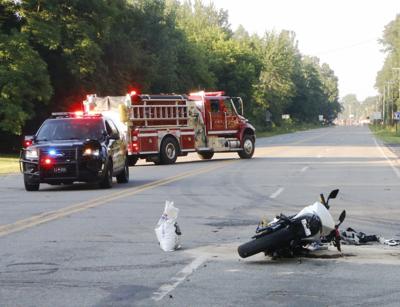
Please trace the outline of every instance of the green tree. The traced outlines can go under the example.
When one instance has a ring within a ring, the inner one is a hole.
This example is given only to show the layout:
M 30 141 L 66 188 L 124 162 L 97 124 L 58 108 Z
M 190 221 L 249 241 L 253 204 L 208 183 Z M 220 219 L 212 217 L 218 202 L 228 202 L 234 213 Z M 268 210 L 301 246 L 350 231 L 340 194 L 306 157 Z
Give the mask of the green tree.
M 398 14 L 394 20 L 390 22 L 385 26 L 382 39 L 380 41 L 383 47 L 383 51 L 386 55 L 383 67 L 381 69 L 377 74 L 375 87 L 377 87 L 381 96 L 385 103 L 385 107 L 393 105 L 393 108 L 386 108 L 385 113 L 387 114 L 400 109 L 400 38 L 399 34 L 400 30 L 400 14 Z
M 0 128 L 17 134 L 27 125 L 35 129 L 51 110 L 68 110 L 79 107 L 86 94 L 96 93 L 100 95 L 123 95 L 132 87 L 149 93 L 168 92 L 186 93 L 192 90 L 224 90 L 228 95 L 244 97 L 246 114 L 262 125 L 267 108 L 273 113 L 275 123 L 279 124 L 282 113 L 291 112 L 296 120 L 309 120 L 317 114 L 326 114 L 334 117 L 337 111 L 337 80 L 332 70 L 300 54 L 294 32 L 268 32 L 262 37 L 251 35 L 242 27 L 232 32 L 227 11 L 218 9 L 213 4 L 198 0 L 189 1 L 165 0 L 77 0 L 62 2 L 55 0 L 29 0 L 21 1 L 1 0 L 0 5 L 0 62 L 1 101 Z M 19 119 L 9 119 L 11 113 Z
M 16 3 L 7 1 L 0 4 L 0 12 L 5 13 L 0 21 L 0 83 L 0 129 L 14 134 L 21 134 L 24 125 L 26 121 L 34 116 L 34 104 L 46 104 L 49 100 L 52 94 L 52 90 L 46 64 L 41 58 L 37 51 L 32 48 L 29 42 L 29 37 L 25 34 L 19 32 L 20 24 L 20 19 L 16 14 L 17 10 Z
M 342 98 L 341 103 L 343 110 L 341 115 L 343 119 L 349 120 L 350 119 L 354 119 L 358 120 L 360 118 L 361 112 L 361 104 L 359 100 L 357 98 L 355 94 L 349 94 Z
M 269 109 L 272 114 L 274 122 L 279 123 L 283 113 L 289 106 L 293 98 L 296 94 L 296 86 L 294 82 L 294 76 L 301 58 L 294 32 L 283 31 L 278 34 L 274 32 L 266 33 L 261 42 L 260 55 L 262 63 L 262 67 L 259 79 L 255 86 L 255 98 L 257 105 L 254 111 L 259 119 L 263 119 L 265 110 Z

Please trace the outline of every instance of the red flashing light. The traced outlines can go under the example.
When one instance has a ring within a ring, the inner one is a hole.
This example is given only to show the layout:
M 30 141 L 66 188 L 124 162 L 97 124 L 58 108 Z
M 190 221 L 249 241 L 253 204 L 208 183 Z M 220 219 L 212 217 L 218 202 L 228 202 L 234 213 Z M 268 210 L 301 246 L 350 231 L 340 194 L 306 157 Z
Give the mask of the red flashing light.
M 199 96 L 203 97 L 208 96 L 216 96 L 214 97 L 220 96 L 224 96 L 225 94 L 225 92 L 223 91 L 218 91 L 210 92 L 201 91 L 197 92 L 192 92 L 188 95 L 193 96 Z
M 225 94 L 225 92 L 223 91 L 216 91 L 214 92 L 205 92 L 205 96 L 224 96 Z
M 137 91 L 136 90 L 132 90 L 129 94 L 131 96 L 136 96 L 137 95 Z
M 48 157 L 43 157 L 45 158 L 41 159 L 41 163 L 42 167 L 47 168 L 49 168 L 53 166 L 54 162 L 54 160 L 52 158 Z
M 205 92 L 204 91 L 200 91 L 198 92 L 192 92 L 188 94 L 191 96 L 205 96 Z
M 24 147 L 28 147 L 32 145 L 32 140 L 28 140 L 24 141 Z
M 75 111 L 74 113 L 76 117 L 82 117 L 84 114 L 84 112 L 82 111 Z

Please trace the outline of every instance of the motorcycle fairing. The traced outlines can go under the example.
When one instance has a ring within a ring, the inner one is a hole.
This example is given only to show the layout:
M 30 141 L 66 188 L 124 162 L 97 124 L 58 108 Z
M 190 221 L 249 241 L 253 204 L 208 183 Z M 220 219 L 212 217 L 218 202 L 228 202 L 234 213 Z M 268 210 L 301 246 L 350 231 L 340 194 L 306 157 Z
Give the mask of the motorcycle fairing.
M 301 218 L 304 215 L 310 214 L 314 214 L 318 216 L 320 218 L 322 225 L 322 235 L 326 235 L 330 233 L 334 228 L 335 230 L 335 223 L 333 219 L 328 210 L 326 207 L 319 202 L 315 202 L 314 204 L 306 207 L 301 210 L 294 218 L 297 219 Z

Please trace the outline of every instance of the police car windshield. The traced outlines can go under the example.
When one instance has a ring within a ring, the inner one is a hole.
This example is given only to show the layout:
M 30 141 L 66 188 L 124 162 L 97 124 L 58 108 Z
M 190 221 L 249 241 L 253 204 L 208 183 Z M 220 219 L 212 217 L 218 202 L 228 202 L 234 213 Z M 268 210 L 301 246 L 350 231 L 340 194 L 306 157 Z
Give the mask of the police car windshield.
M 63 119 L 51 119 L 46 121 L 40 129 L 36 137 L 38 141 L 68 140 L 81 140 L 90 139 L 101 140 L 103 137 L 104 126 L 103 122 L 101 118 L 67 118 Z

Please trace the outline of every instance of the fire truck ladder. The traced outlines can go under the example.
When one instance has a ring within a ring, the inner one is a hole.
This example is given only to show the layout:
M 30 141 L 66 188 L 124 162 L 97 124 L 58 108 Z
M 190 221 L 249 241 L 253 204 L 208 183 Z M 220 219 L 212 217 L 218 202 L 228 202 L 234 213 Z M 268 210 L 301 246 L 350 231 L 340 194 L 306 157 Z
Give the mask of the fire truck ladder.
M 151 99 L 143 99 L 143 105 L 133 105 L 129 107 L 129 119 L 133 122 L 142 122 L 147 127 L 151 121 L 151 126 L 170 126 L 174 122 L 178 126 L 187 126 L 188 116 L 188 112 L 186 102 L 183 98 L 181 100 Z M 172 104 L 146 104 L 149 102 L 153 103 L 158 102 L 160 103 L 167 102 Z

